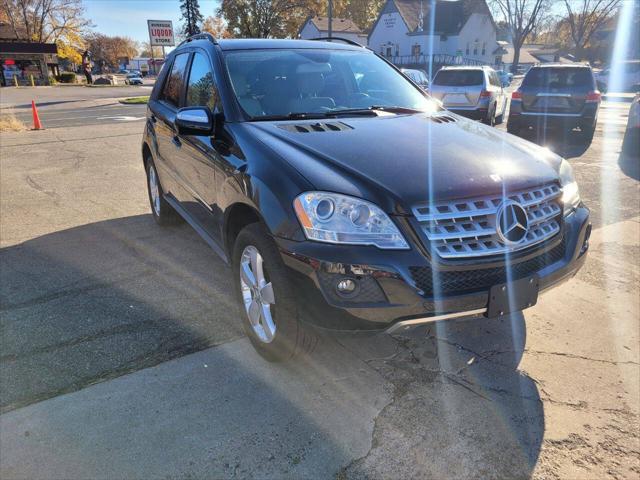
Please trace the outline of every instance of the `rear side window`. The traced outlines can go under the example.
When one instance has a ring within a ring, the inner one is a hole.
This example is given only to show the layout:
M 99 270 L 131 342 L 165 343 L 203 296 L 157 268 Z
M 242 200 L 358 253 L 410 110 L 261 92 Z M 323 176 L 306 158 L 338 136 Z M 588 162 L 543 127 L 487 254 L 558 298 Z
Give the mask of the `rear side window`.
M 189 56 L 188 52 L 176 56 L 167 79 L 164 86 L 160 99 L 177 107 L 180 105 L 180 96 L 184 86 L 185 72 Z
M 440 70 L 436 75 L 433 81 L 433 85 L 456 86 L 472 86 L 483 85 L 484 81 L 484 73 L 480 70 Z
M 586 68 L 568 68 L 563 67 L 559 68 L 532 68 L 524 78 L 522 86 L 529 88 L 542 88 L 544 89 L 582 87 L 589 89 L 593 88 L 593 77 L 590 69 Z
M 215 84 L 213 73 L 208 58 L 204 55 L 200 53 L 195 53 L 192 63 L 187 90 L 186 106 L 208 106 L 213 112 L 217 103 L 218 97 L 218 93 Z

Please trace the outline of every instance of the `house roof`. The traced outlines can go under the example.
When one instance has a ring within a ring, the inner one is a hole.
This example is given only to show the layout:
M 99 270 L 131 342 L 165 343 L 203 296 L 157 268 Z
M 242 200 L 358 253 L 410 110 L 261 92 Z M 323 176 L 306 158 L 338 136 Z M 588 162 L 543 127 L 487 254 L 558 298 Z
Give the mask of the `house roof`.
M 351 19 L 339 18 L 334 17 L 332 20 L 332 33 L 336 33 L 340 32 L 345 33 L 362 33 L 362 31 Z M 307 22 L 310 22 L 315 25 L 318 30 L 322 32 L 328 32 L 328 17 L 316 16 L 308 19 Z
M 472 14 L 476 13 L 489 15 L 493 22 L 492 16 L 485 0 L 436 0 L 435 5 L 435 18 L 433 18 L 434 34 L 440 34 L 453 35 L 458 34 Z M 434 13 L 431 7 L 434 3 L 428 0 L 391 0 L 394 4 L 411 32 L 415 31 L 418 28 L 421 9 L 423 14 L 423 29 L 428 29 L 432 21 L 431 17 Z
M 538 63 L 541 61 L 533 56 L 531 52 L 537 50 L 538 47 L 531 48 L 523 45 L 520 51 L 519 64 L 533 64 Z M 507 53 L 502 55 L 502 62 L 506 64 L 512 64 L 514 59 L 514 47 L 511 45 L 507 45 L 505 49 Z

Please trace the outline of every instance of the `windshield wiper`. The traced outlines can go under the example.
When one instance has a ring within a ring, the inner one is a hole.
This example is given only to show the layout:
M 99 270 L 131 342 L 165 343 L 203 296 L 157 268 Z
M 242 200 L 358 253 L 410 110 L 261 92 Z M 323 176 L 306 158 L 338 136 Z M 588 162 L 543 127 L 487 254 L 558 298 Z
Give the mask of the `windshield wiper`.
M 329 115 L 347 115 L 351 114 L 360 115 L 376 115 L 375 111 L 381 111 L 402 114 L 421 113 L 421 110 L 406 107 L 396 106 L 373 105 L 365 108 L 355 108 L 334 110 L 326 113 Z
M 377 116 L 376 112 L 379 111 L 402 114 L 421 113 L 421 110 L 406 107 L 396 106 L 373 105 L 365 108 L 349 108 L 326 111 L 327 112 L 291 112 L 287 114 L 268 115 L 252 117 L 251 121 L 295 120 L 323 119 L 345 115 Z
M 261 121 L 284 120 L 295 120 L 316 119 L 320 119 L 328 117 L 323 113 L 292 112 L 291 112 L 287 114 L 268 115 L 252 117 L 250 121 Z

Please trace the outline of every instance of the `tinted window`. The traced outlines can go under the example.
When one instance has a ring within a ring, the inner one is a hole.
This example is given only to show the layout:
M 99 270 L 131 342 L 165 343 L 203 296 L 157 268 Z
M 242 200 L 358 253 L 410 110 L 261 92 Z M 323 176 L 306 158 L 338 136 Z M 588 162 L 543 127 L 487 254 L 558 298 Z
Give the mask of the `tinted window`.
M 213 74 L 209 60 L 202 53 L 195 53 L 192 63 L 187 90 L 186 106 L 208 106 L 213 112 L 218 97 Z
M 185 72 L 189 55 L 187 52 L 176 56 L 165 84 L 162 92 L 161 99 L 176 106 L 179 106 L 181 93 L 184 85 Z
M 559 68 L 531 68 L 524 78 L 522 86 L 547 89 L 550 88 L 565 88 L 578 87 L 593 88 L 593 80 L 591 70 L 587 68 L 570 68 L 563 67 Z
M 432 83 L 435 85 L 458 86 L 472 86 L 483 85 L 484 81 L 484 73 L 480 70 L 440 70 L 436 75 Z
M 286 115 L 291 112 L 302 113 L 321 113 L 350 108 L 366 108 L 370 106 L 395 106 L 425 110 L 434 110 L 434 104 L 402 75 L 372 53 L 360 50 L 296 49 L 283 50 L 269 49 L 265 50 L 246 50 L 230 51 L 225 54 L 225 61 L 236 96 L 244 111 L 253 117 L 268 115 Z

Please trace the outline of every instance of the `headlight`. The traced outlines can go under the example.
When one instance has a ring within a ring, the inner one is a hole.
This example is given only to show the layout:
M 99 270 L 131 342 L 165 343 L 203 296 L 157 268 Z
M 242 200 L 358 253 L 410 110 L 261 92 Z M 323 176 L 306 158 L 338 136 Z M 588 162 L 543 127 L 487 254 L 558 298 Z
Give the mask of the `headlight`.
M 294 202 L 295 211 L 307 238 L 315 241 L 338 244 L 373 245 L 382 249 L 408 249 L 409 246 L 396 226 L 380 208 L 370 202 L 349 196 L 325 192 L 306 192 L 297 197 Z
M 572 168 L 568 161 L 563 159 L 559 169 L 559 173 L 563 194 L 562 199 L 564 207 L 564 213 L 565 215 L 576 209 L 580 202 L 578 186 L 576 182 Z

